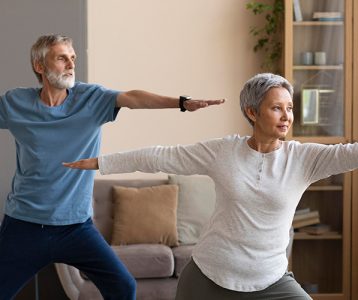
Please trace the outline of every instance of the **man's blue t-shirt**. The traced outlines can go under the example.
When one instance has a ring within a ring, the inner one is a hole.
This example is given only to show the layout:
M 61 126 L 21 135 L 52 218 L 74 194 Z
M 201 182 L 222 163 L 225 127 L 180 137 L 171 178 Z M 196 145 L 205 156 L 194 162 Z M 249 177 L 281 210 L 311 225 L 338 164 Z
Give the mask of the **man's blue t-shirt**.
M 9 91 L 0 98 L 0 128 L 9 130 L 15 139 L 16 147 L 16 169 L 12 184 L 12 189 L 7 198 L 5 209 L 5 214 L 18 219 L 31 222 L 50 225 L 64 225 L 85 222 L 92 214 L 92 198 L 94 171 L 71 170 L 62 166 L 62 162 L 76 161 L 80 159 L 98 156 L 100 144 L 101 130 L 101 125 L 115 119 L 118 112 L 116 105 L 116 97 L 119 91 L 109 90 L 97 85 L 81 83 L 76 83 L 74 87 L 68 90 L 68 94 L 63 104 L 53 107 L 46 106 L 40 98 L 40 88 L 20 88 Z

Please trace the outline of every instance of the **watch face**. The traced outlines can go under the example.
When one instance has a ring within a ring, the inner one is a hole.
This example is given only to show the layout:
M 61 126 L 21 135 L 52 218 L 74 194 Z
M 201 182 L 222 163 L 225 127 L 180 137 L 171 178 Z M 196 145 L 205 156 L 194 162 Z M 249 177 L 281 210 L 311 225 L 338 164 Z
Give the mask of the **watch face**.
M 189 96 L 184 95 L 179 97 L 181 98 L 181 99 L 185 101 L 187 100 L 191 100 L 191 97 Z

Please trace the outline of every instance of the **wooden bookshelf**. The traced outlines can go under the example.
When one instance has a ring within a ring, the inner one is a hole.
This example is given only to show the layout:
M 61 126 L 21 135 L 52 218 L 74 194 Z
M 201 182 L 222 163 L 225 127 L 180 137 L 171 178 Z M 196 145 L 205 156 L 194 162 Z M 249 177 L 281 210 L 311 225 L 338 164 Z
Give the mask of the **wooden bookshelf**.
M 358 100 L 358 87 L 356 83 L 358 78 L 358 59 L 353 63 L 353 44 L 358 54 L 358 38 L 353 42 L 353 0 L 299 0 L 303 21 L 294 21 L 293 0 L 285 0 L 284 67 L 284 75 L 294 86 L 294 112 L 295 120 L 288 138 L 304 143 L 311 143 L 334 144 L 352 142 L 352 128 L 355 132 L 354 139 L 358 142 L 358 101 L 353 102 L 353 89 Z M 350 300 L 358 299 L 358 229 L 354 229 L 355 236 L 352 241 L 352 206 L 357 215 L 353 219 L 356 228 L 358 228 L 358 205 L 352 199 L 352 187 L 358 199 L 358 170 L 355 176 L 355 184 L 352 185 L 352 174 L 348 173 L 334 177 L 332 181 L 326 184 L 313 184 L 305 191 L 297 209 L 308 208 L 319 211 L 320 223 L 329 225 L 330 231 L 317 235 L 309 234 L 305 232 L 295 232 L 290 266 L 298 282 L 315 284 L 318 288 L 318 293 L 311 293 L 312 299 L 323 300 Z M 312 123 L 305 122 L 303 108 L 307 109 L 302 98 L 305 94 L 303 89 L 330 90 L 333 94 L 319 94 L 318 117 Z M 326 63 L 322 65 L 312 63 L 307 65 L 302 63 L 307 63 L 301 56 L 303 52 L 324 52 L 326 56 Z M 312 21 L 313 12 L 336 12 L 341 12 L 343 20 L 333 21 Z M 358 16 L 358 3 L 354 7 L 355 16 Z M 355 37 L 358 32 L 358 22 L 355 22 Z M 350 247 L 353 240 L 353 253 Z M 355 77 L 353 82 L 353 72 Z

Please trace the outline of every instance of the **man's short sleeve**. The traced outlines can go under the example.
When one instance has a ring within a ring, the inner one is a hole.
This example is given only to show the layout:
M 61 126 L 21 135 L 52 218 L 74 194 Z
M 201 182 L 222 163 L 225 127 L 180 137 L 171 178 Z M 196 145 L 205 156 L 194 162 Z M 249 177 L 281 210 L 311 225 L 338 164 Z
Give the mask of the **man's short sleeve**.
M 87 103 L 90 109 L 91 113 L 93 119 L 97 121 L 99 125 L 109 122 L 114 121 L 116 117 L 119 110 L 116 106 L 116 99 L 119 91 L 108 89 L 103 87 L 99 85 L 90 85 L 88 97 L 89 97 Z
M 0 96 L 0 128 L 2 129 L 6 129 L 8 128 L 7 121 L 7 116 L 5 102 L 5 96 Z

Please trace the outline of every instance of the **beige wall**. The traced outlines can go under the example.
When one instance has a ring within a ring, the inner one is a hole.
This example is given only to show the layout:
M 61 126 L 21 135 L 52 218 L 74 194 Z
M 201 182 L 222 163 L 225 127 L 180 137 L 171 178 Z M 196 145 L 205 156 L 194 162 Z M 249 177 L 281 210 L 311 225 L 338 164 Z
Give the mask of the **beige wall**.
M 165 0 L 104 0 L 88 2 L 89 72 L 89 82 L 95 82 L 118 90 L 142 89 L 157 93 L 176 96 L 187 94 L 195 98 L 227 98 L 227 103 L 219 107 L 213 107 L 192 113 L 181 113 L 177 110 L 135 110 L 123 109 L 119 114 L 116 122 L 104 126 L 102 146 L 102 154 L 157 144 L 168 145 L 180 143 L 184 144 L 235 133 L 250 134 L 250 128 L 242 116 L 238 102 L 240 89 L 248 78 L 259 71 L 259 56 L 252 51 L 253 41 L 248 28 L 258 20 L 244 8 L 247 1 L 235 0 Z M 144 177 L 142 173 L 131 177 Z

